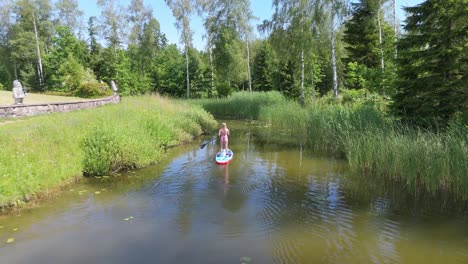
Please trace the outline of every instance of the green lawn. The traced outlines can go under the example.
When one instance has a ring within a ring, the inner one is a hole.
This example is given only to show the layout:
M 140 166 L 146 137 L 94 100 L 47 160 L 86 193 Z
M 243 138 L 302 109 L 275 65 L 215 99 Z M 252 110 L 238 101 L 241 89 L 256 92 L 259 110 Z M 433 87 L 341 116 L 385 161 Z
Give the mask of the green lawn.
M 75 97 L 56 96 L 39 94 L 29 93 L 28 94 L 24 99 L 22 103 L 27 104 L 49 103 L 56 102 L 76 101 L 79 100 L 86 100 L 86 99 Z M 11 91 L 0 91 L 0 106 L 6 106 L 13 105 L 14 101 Z

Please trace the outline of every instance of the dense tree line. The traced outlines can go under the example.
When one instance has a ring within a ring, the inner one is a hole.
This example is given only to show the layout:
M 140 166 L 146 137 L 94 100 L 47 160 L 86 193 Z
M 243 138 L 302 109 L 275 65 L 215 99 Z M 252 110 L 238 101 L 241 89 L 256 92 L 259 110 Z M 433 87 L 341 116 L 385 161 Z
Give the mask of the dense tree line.
M 427 125 L 444 125 L 453 118 L 466 115 L 468 0 L 426 0 L 416 7 L 406 7 L 407 16 L 400 33 L 396 13 L 396 0 L 362 0 L 349 2 L 345 0 L 273 0 L 274 13 L 270 19 L 254 23 L 249 0 L 166 0 L 176 19 L 181 36 L 182 49 L 168 42 L 152 9 L 142 0 L 132 0 L 128 6 L 121 6 L 116 0 L 96 0 L 101 12 L 99 16 L 85 19 L 75 0 L 0 0 L 0 86 L 9 90 L 13 79 L 19 79 L 32 90 L 43 92 L 73 93 L 83 88 L 83 84 L 116 81 L 122 94 L 142 94 L 156 92 L 177 97 L 203 97 L 226 96 L 236 90 L 259 91 L 279 90 L 286 96 L 305 104 L 320 96 L 329 96 L 338 100 L 341 89 L 352 89 L 366 91 L 360 94 L 377 94 L 392 101 L 393 112 L 409 122 Z M 195 15 L 202 16 L 206 33 L 206 50 L 198 50 L 192 47 L 192 33 L 190 18 Z M 264 34 L 261 39 L 254 39 L 253 30 L 255 26 Z

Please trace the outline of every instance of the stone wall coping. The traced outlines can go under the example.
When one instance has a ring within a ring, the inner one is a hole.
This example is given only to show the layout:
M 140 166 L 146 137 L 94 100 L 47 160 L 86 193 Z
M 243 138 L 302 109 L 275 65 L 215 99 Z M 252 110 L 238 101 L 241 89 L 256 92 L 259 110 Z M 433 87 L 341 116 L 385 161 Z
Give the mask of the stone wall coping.
M 12 118 L 26 116 L 30 116 L 39 115 L 57 112 L 66 112 L 84 109 L 97 107 L 102 105 L 111 104 L 115 104 L 119 103 L 121 98 L 118 94 L 102 98 L 85 100 L 64 102 L 53 102 L 34 104 L 17 104 L 5 106 L 0 106 L 0 118 Z
M 20 104 L 4 105 L 0 105 L 0 108 L 21 108 L 39 106 L 61 105 L 77 104 L 91 102 L 109 101 L 117 97 L 119 97 L 119 95 L 112 95 L 110 96 L 101 98 L 93 99 L 88 99 L 72 101 L 60 102 L 37 103 L 35 104 Z

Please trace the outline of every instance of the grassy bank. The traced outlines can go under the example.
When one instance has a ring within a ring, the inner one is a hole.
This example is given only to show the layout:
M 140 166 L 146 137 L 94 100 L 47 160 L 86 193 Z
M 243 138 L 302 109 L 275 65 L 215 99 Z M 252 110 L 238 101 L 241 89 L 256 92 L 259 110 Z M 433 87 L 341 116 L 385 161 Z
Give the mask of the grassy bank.
M 365 171 L 399 180 L 405 180 L 409 186 L 422 186 L 431 191 L 443 189 L 450 190 L 464 198 L 468 198 L 468 126 L 459 124 L 454 125 L 446 131 L 442 132 L 423 131 L 410 128 L 402 125 L 371 105 L 365 103 L 341 105 L 318 102 L 302 108 L 297 103 L 286 100 L 277 93 L 245 93 L 235 94 L 230 98 L 206 101 L 202 100 L 198 101 L 205 109 L 213 114 L 218 118 L 245 118 L 254 119 L 270 123 L 273 129 L 281 130 L 283 135 L 299 139 L 307 148 L 324 151 L 346 158 L 352 169 Z M 230 113 L 240 108 L 242 113 L 232 117 Z
M 155 96 L 148 97 L 125 97 L 119 105 L 109 105 L 93 109 L 40 116 L 0 126 L 0 196 L 0 205 L 4 206 L 18 203 L 39 193 L 46 193 L 50 190 L 84 175 L 105 175 L 126 168 L 142 167 L 158 161 L 161 157 L 166 147 L 189 141 L 195 136 L 210 131 L 217 126 L 216 121 L 200 107 L 175 102 Z

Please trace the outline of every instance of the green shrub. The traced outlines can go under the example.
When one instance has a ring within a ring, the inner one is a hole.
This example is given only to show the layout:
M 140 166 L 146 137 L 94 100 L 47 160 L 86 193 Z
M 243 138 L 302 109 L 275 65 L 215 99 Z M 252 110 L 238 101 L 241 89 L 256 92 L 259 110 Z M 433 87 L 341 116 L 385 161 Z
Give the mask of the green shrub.
M 119 160 L 122 155 L 118 145 L 118 140 L 115 133 L 110 133 L 113 132 L 98 126 L 92 128 L 88 134 L 84 138 L 82 143 L 83 155 L 83 173 L 85 176 L 94 175 L 103 175 L 108 173 L 119 164 Z
M 83 82 L 85 83 L 81 83 L 74 93 L 77 96 L 84 98 L 96 98 L 113 95 L 113 92 L 108 88 L 110 87 L 106 84 L 101 84 L 97 82 Z
M 222 83 L 216 86 L 216 88 L 217 92 L 220 97 L 226 97 L 230 95 L 231 95 L 232 91 L 233 91 L 229 84 L 225 83 Z

